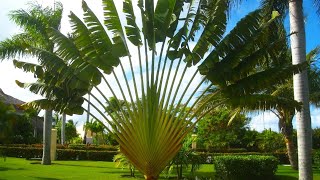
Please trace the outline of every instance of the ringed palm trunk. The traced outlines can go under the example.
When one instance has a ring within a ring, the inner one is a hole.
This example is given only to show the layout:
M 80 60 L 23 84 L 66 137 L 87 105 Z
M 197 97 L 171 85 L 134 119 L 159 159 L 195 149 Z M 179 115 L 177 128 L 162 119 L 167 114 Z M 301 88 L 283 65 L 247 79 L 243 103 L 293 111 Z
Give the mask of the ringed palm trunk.
M 309 103 L 309 95 L 308 82 L 307 71 L 305 70 L 300 73 L 294 75 L 293 81 L 294 83 L 294 97 L 298 102 L 302 102 L 303 104 L 301 111 L 297 112 L 296 118 L 297 122 L 297 131 L 298 151 L 299 173 L 299 180 L 311 180 L 313 175 L 312 174 L 312 162 L 311 158 L 312 144 L 311 123 Z M 302 0 L 289 0 L 290 31 L 295 34 L 290 36 L 291 43 L 292 57 L 292 64 L 298 64 L 306 61 L 306 46 L 305 35 L 304 20 L 302 6 Z
M 52 110 L 45 110 L 44 124 L 43 135 L 43 149 L 42 164 L 45 165 L 50 165 L 51 163 L 51 159 L 50 155 L 51 151 L 51 137 L 52 119 Z
M 64 112 L 62 117 L 61 132 L 61 144 L 64 145 L 65 143 L 65 127 L 66 119 L 66 115 Z

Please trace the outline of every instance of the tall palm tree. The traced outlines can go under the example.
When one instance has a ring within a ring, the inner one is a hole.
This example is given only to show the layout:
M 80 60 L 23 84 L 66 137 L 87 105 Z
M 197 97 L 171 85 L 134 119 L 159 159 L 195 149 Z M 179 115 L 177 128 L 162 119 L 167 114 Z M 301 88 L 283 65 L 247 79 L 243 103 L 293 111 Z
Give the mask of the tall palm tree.
M 18 55 L 26 57 L 31 54 L 27 52 L 22 52 L 21 49 L 23 44 L 28 44 L 38 48 L 43 48 L 50 52 L 53 52 L 54 46 L 49 39 L 45 30 L 49 27 L 57 29 L 61 28 L 60 27 L 62 15 L 62 4 L 57 2 L 55 10 L 48 7 L 44 8 L 37 4 L 31 4 L 29 10 L 23 10 L 23 9 L 12 11 L 9 15 L 10 19 L 16 23 L 24 31 L 21 33 L 13 36 L 12 38 L 4 40 L 0 45 L 0 59 L 13 58 Z M 44 143 L 42 164 L 46 165 L 51 164 L 50 155 L 50 149 L 52 118 L 52 109 L 46 109 L 44 121 L 44 132 L 43 136 Z
M 209 111 L 203 112 L 204 105 L 196 106 L 197 102 L 210 88 L 213 84 L 204 84 L 205 80 L 196 80 L 199 71 L 216 84 L 215 75 L 221 77 L 221 73 L 229 73 L 227 77 L 233 79 L 250 76 L 245 76 L 259 60 L 260 55 L 271 54 L 273 45 L 269 45 L 257 43 L 263 38 L 264 30 L 272 24 L 273 20 L 260 24 L 264 17 L 260 10 L 251 13 L 237 25 L 230 35 L 223 38 L 227 21 L 227 12 L 230 4 L 224 0 L 214 0 L 205 5 L 212 11 L 202 11 L 199 1 L 171 0 L 160 0 L 156 3 L 152 0 L 139 0 L 138 4 L 134 6 L 130 0 L 123 0 L 123 12 L 126 17 L 126 22 L 121 22 L 119 14 L 122 12 L 117 9 L 113 0 L 103 0 L 105 22 L 102 24 L 84 1 L 82 5 L 84 17 L 82 22 L 73 12 L 69 16 L 72 27 L 71 37 L 67 37 L 54 29 L 48 28 L 48 35 L 55 46 L 55 51 L 51 53 L 42 49 L 38 49 L 28 46 L 27 50 L 39 56 L 44 74 L 54 80 L 50 81 L 46 78 L 39 78 L 44 82 L 42 88 L 36 88 L 35 91 L 50 93 L 49 99 L 57 103 L 56 108 L 62 112 L 68 103 L 74 102 L 76 107 L 80 109 L 82 100 L 87 102 L 98 114 L 88 113 L 95 119 L 102 119 L 111 126 L 104 126 L 119 142 L 121 151 L 137 169 L 143 173 L 146 179 L 157 179 L 160 173 L 181 148 L 183 139 L 194 127 L 197 121 Z M 260 82 L 250 86 L 251 90 L 259 89 L 268 82 L 276 82 L 281 81 L 278 77 L 283 76 L 284 72 L 297 70 L 298 66 L 274 68 L 268 72 L 257 74 L 250 74 L 251 82 L 259 76 L 270 75 L 271 79 L 264 79 Z M 249 82 L 244 78 L 236 85 L 227 87 L 226 91 L 229 95 L 242 93 L 241 83 L 243 87 L 249 87 Z M 255 42 L 259 48 L 241 63 L 230 57 L 242 57 L 242 52 L 248 53 L 251 49 L 246 43 Z M 121 107 L 120 111 L 115 109 L 105 112 L 105 104 L 101 102 L 100 96 L 110 105 L 107 95 L 114 96 L 117 107 Z M 86 93 L 91 91 L 91 86 L 94 91 L 90 94 L 92 102 L 78 94 L 72 95 L 73 89 Z M 78 101 L 65 101 L 60 94 L 71 91 L 69 97 L 76 97 Z M 230 70 L 240 64 L 244 67 L 240 73 L 231 73 Z M 136 17 L 141 17 L 142 26 L 136 23 Z M 50 76 L 55 68 L 59 76 Z M 106 86 L 105 91 L 101 91 L 99 84 Z M 138 73 L 134 70 L 133 65 L 136 61 Z M 203 63 L 198 68 L 194 68 L 199 62 Z M 190 46 L 190 42 L 195 42 L 195 47 Z M 135 12 L 140 12 L 141 16 L 135 16 Z M 200 37 L 196 36 L 197 30 L 201 33 Z M 227 100 L 222 99 L 216 106 Z M 131 106 L 135 102 L 139 102 L 137 106 Z M 222 62 L 220 58 L 230 59 Z M 122 107 L 120 98 L 125 103 Z M 97 114 L 103 118 L 96 118 Z M 201 88 L 205 89 L 199 93 Z
M 312 152 L 311 154 L 312 147 L 312 133 L 310 112 L 309 101 L 309 92 L 307 71 L 305 70 L 300 73 L 294 75 L 293 79 L 294 89 L 294 97 L 297 101 L 302 103 L 303 107 L 301 111 L 297 111 L 296 117 L 297 123 L 298 156 L 299 166 L 299 179 L 312 180 Z M 305 31 L 303 11 L 303 0 L 287 0 L 289 1 L 275 0 L 270 1 L 264 0 L 263 1 L 262 5 L 270 9 L 275 9 L 279 11 L 283 14 L 287 10 L 289 10 L 290 27 L 290 31 L 292 34 L 290 37 L 291 44 L 290 42 L 292 57 L 292 64 L 297 64 L 301 63 L 306 62 L 306 48 Z M 320 3 L 318 0 L 314 0 L 314 4 L 318 13 L 320 9 Z

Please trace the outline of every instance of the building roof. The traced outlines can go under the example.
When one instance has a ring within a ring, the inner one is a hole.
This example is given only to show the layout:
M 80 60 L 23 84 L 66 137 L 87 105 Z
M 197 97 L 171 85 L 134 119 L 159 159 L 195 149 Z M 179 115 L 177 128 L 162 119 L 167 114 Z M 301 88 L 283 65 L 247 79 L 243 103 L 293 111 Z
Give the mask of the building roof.
M 15 98 L 9 95 L 5 94 L 1 88 L 0 89 L 0 101 L 4 102 L 5 104 L 20 105 L 25 103 L 25 102 Z

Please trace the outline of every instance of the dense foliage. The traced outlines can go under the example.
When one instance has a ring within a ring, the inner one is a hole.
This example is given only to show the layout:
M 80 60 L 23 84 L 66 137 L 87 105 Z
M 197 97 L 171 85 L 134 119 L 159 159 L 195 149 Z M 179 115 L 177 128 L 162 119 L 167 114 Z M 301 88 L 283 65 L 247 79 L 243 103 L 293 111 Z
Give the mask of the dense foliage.
M 219 179 L 230 180 L 244 180 L 253 179 L 251 180 L 258 179 L 272 179 L 276 172 L 278 165 L 278 161 L 276 157 L 270 156 L 257 156 L 251 155 L 253 156 L 221 156 L 215 157 L 213 161 L 216 172 Z
M 68 143 L 72 143 L 74 139 L 79 137 L 79 133 L 78 135 L 76 128 L 76 124 L 72 121 L 74 120 L 68 120 L 66 124 L 65 125 L 65 143 L 70 144 Z M 55 127 L 57 130 L 57 138 L 60 143 L 61 137 L 61 126 L 62 122 L 60 118 L 59 120 L 58 118 L 57 123 Z
M 42 137 L 41 135 L 34 135 L 34 128 L 37 128 L 35 124 L 34 126 L 31 121 L 36 120 L 38 112 L 33 109 L 25 109 L 22 113 L 22 111 L 18 113 L 15 108 L 14 106 L 5 104 L 0 101 L 0 144 L 18 144 L 22 143 L 27 144 L 38 143 L 41 141 Z
M 222 108 L 217 109 L 211 112 L 202 119 L 198 124 L 197 129 L 197 133 L 198 137 L 197 140 L 200 148 L 205 148 L 210 151 L 217 151 L 225 149 L 234 148 L 238 148 L 242 147 L 242 140 L 245 133 L 247 129 L 246 125 L 248 124 L 249 120 L 244 114 L 238 114 L 230 125 L 229 122 L 231 111 L 230 109 Z

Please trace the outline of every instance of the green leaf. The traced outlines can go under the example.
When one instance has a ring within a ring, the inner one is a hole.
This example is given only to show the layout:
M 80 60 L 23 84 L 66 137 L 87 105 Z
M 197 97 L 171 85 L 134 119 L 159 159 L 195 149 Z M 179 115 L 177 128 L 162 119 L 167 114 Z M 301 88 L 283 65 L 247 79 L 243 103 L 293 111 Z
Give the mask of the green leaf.
M 104 18 L 105 18 L 104 23 L 108 30 L 110 30 L 114 35 L 113 39 L 114 38 L 117 37 L 117 39 L 121 39 L 121 41 L 116 42 L 118 43 L 122 43 L 121 47 L 125 47 L 124 51 L 128 52 L 125 54 L 128 55 L 129 53 L 127 46 L 127 45 L 121 23 L 116 7 L 113 0 L 103 0 Z M 121 38 L 118 38 L 119 37 Z
M 135 15 L 133 10 L 132 1 L 130 0 L 125 0 L 123 3 L 123 12 L 126 14 L 127 26 L 125 26 L 126 33 L 127 37 L 131 42 L 133 44 L 136 46 L 141 46 L 142 44 L 142 42 L 140 34 L 140 30 L 137 25 Z

